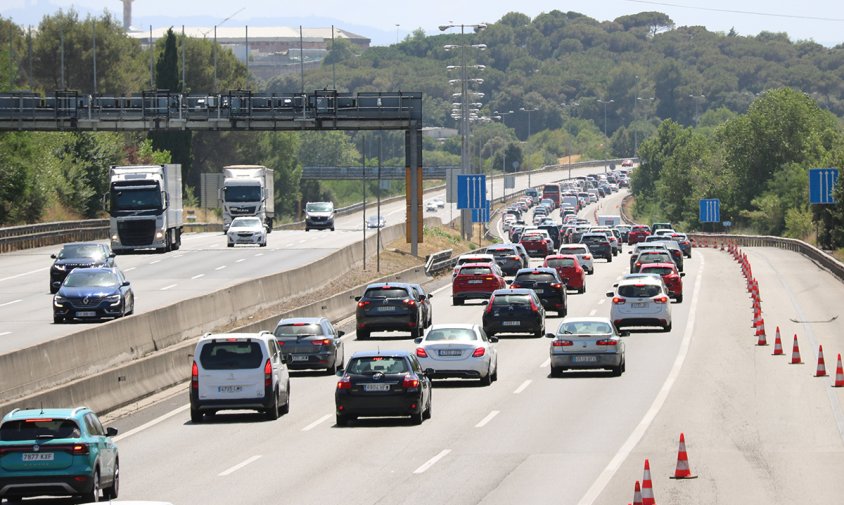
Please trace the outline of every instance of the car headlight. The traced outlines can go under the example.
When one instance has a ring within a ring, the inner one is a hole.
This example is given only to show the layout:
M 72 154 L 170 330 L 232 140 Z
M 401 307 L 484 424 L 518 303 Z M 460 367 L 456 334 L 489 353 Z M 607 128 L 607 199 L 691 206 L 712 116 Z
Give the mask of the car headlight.
M 54 306 L 57 307 L 61 308 L 63 303 L 67 301 L 64 297 L 57 294 L 57 295 L 54 296 Z
M 65 265 L 55 264 L 53 265 L 53 269 L 60 271 L 64 271 L 66 270 L 66 266 Z
M 109 302 L 112 306 L 118 305 L 121 303 L 122 297 L 120 294 L 114 294 L 116 295 L 112 295 L 105 297 L 105 301 Z

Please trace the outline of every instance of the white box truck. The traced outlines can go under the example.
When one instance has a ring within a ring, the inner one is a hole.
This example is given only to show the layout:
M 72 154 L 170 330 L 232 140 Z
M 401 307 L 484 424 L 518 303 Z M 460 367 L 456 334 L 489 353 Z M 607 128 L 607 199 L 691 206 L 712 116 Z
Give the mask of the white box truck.
M 598 226 L 605 227 L 614 227 L 622 223 L 621 217 L 617 215 L 598 215 L 597 220 L 598 218 Z
M 181 164 L 166 164 L 164 165 L 114 166 L 110 167 L 110 178 L 108 200 L 108 209 L 110 216 L 110 236 L 111 248 L 116 254 L 145 249 L 153 249 L 157 252 L 166 252 L 179 249 L 180 245 L 183 223 L 182 182 Z
M 255 216 L 260 218 L 267 228 L 268 233 L 272 231 L 274 215 L 274 171 L 264 166 L 258 165 L 231 165 L 223 168 L 223 174 L 224 178 L 219 197 L 221 202 L 224 232 L 226 231 L 234 218 L 242 216 Z

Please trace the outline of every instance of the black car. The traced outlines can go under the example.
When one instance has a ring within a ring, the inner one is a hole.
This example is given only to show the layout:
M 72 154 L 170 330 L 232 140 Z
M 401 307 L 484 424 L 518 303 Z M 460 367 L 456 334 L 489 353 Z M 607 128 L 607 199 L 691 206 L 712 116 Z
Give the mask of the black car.
M 323 317 L 299 317 L 280 319 L 274 331 L 275 337 L 289 369 L 324 369 L 330 373 L 334 373 L 343 368 L 345 359 L 344 346 L 342 339 L 344 332 L 336 330 L 330 321 Z
M 356 314 L 357 339 L 368 339 L 373 331 L 395 331 L 410 332 L 412 338 L 418 338 L 423 330 L 425 322 L 422 316 L 422 312 L 413 289 L 408 283 L 374 283 L 367 286 L 362 296 L 354 297 L 357 303 Z
M 540 299 L 533 289 L 511 289 L 500 289 L 493 292 L 482 316 L 483 331 L 489 336 L 501 333 L 529 333 L 539 338 L 545 333 L 545 310 Z
M 673 259 L 671 253 L 666 250 L 645 250 L 631 257 L 630 265 L 630 273 L 638 273 L 639 269 L 643 264 L 654 263 L 672 263 Z
M 432 323 L 432 313 L 433 309 L 430 300 L 434 295 L 427 293 L 420 284 L 410 284 L 411 288 L 413 288 L 416 299 L 420 307 L 422 314 L 422 320 L 424 328 L 430 327 Z
M 99 243 L 71 243 L 64 245 L 58 254 L 52 254 L 51 258 L 55 260 L 50 269 L 50 293 L 55 294 L 70 271 L 76 268 L 101 267 L 113 267 L 115 255 L 107 244 Z
M 339 380 L 335 392 L 336 420 L 337 426 L 344 426 L 350 421 L 362 416 L 409 416 L 414 424 L 420 424 L 431 415 L 431 380 L 423 370 L 417 358 L 407 351 L 379 351 L 356 352 L 349 361 L 342 376 Z
M 67 277 L 53 298 L 53 315 L 54 323 L 61 323 L 67 320 L 83 320 L 87 321 L 121 317 L 132 314 L 134 310 L 134 294 L 129 282 L 117 267 L 111 268 L 83 268 L 73 270 Z
M 546 310 L 555 311 L 558 316 L 565 317 L 567 314 L 567 292 L 565 283 L 560 277 L 556 269 L 543 267 L 536 268 L 526 268 L 517 272 L 510 286 L 512 288 L 522 288 L 534 290 L 542 305 Z
M 554 244 L 554 249 L 556 250 L 560 247 L 561 243 L 561 238 L 560 227 L 556 225 L 539 225 L 538 229 L 547 231 L 552 240 Z
M 579 242 L 586 245 L 594 257 L 601 257 L 607 260 L 607 262 L 612 262 L 613 255 L 612 252 L 612 247 L 607 236 L 602 233 L 585 233 L 580 238 Z
M 492 254 L 496 263 L 501 269 L 504 274 L 510 276 L 515 274 L 518 270 L 527 266 L 528 262 L 521 254 L 516 244 L 509 243 L 507 244 L 497 244 L 487 247 L 486 254 Z

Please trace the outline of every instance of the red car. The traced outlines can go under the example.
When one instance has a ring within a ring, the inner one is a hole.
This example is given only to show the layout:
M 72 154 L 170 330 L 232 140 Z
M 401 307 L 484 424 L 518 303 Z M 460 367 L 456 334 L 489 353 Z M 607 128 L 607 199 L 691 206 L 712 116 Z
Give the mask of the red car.
M 586 287 L 586 275 L 585 271 L 581 266 L 577 257 L 573 255 L 555 254 L 546 257 L 543 266 L 556 269 L 560 277 L 565 281 L 567 289 L 573 289 L 580 293 L 585 293 Z
M 650 228 L 646 225 L 634 225 L 628 234 L 628 245 L 633 245 L 640 242 L 644 242 L 646 238 L 651 235 Z
M 467 263 L 462 265 L 453 280 L 452 287 L 452 296 L 454 305 L 462 305 L 466 299 L 480 299 L 487 300 L 495 290 L 507 288 L 507 285 L 497 266 L 483 263 Z
M 643 273 L 660 274 L 668 290 L 669 296 L 673 298 L 679 303 L 683 301 L 683 286 L 682 277 L 686 274 L 678 272 L 675 264 L 673 262 L 669 263 L 653 263 L 643 264 L 638 273 Z
M 554 252 L 553 241 L 547 238 L 543 235 L 535 234 L 528 234 L 521 237 L 520 242 L 526 250 L 529 256 L 542 258 Z

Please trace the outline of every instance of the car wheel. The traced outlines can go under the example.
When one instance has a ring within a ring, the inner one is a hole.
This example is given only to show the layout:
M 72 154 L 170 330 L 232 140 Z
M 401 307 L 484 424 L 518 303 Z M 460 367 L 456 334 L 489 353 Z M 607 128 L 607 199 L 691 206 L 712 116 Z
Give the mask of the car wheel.
M 191 408 L 190 411 L 190 418 L 192 423 L 196 424 L 200 424 L 203 420 L 203 414 L 199 409 L 195 409 Z
M 60 324 L 64 322 L 64 317 L 58 316 L 54 316 L 53 320 L 54 322 L 54 324 Z
M 567 309 L 562 309 L 564 310 L 557 311 L 558 318 L 559 317 L 563 317 L 563 318 L 567 316 Z
M 490 386 L 492 382 L 491 364 L 490 367 L 487 371 L 487 374 L 483 376 L 480 378 L 480 382 L 482 386 Z
M 561 377 L 564 370 L 560 367 L 551 366 L 551 376 L 554 377 Z
M 288 381 L 286 388 L 286 396 L 285 403 L 281 406 L 279 410 L 281 415 L 285 415 L 289 413 L 290 407 L 290 385 Z
M 668 325 L 664 327 L 663 331 L 666 332 L 670 332 L 672 329 L 672 325 L 670 322 Z
M 498 368 L 497 359 L 495 365 L 495 370 L 492 374 L 491 378 L 493 382 L 496 382 L 498 379 Z
M 309 232 L 310 230 L 307 226 L 305 229 L 306 232 Z
M 578 292 L 578 293 L 582 294 L 586 292 L 586 287 L 584 283 L 584 286 L 579 289 Z
M 51 285 L 49 289 L 51 294 L 54 294 L 58 292 L 58 287 L 55 287 Z
M 612 376 L 614 377 L 618 377 L 622 375 L 623 370 L 622 365 L 620 365 L 616 367 L 612 367 L 611 372 Z
M 612 262 L 613 260 L 612 255 L 608 255 L 606 258 L 607 262 Z
M 453 298 L 453 305 L 457 306 L 465 304 L 463 299 Z
M 104 488 L 103 493 L 105 499 L 110 501 L 117 499 L 119 490 L 119 460 L 115 460 L 115 465 L 113 477 L 111 486 Z
M 432 402 L 429 398 L 429 401 L 427 407 L 423 413 L 423 418 L 426 419 L 431 419 L 432 415 Z
M 366 330 L 358 330 L 356 334 L 357 338 L 357 340 L 366 340 L 370 338 L 370 332 Z
M 260 245 L 260 247 L 265 247 L 267 246 L 267 242 L 265 241 L 266 242 L 262 242 Z
M 330 232 L 331 230 L 332 232 L 336 230 L 335 229 L 333 226 L 330 228 Z
M 413 328 L 415 329 L 411 329 L 410 334 L 411 334 L 411 338 L 414 339 L 420 338 L 421 334 L 421 332 L 420 328 Z
M 274 390 L 273 399 L 271 404 L 265 411 L 265 416 L 268 420 L 273 421 L 278 419 L 279 415 L 279 403 L 278 390 Z
M 88 502 L 100 502 L 100 480 L 99 471 L 95 470 L 92 480 L 92 488 L 89 493 L 83 494 L 82 501 L 87 503 Z
M 418 412 L 420 413 L 415 413 L 411 414 L 410 419 L 412 424 L 417 425 L 421 425 L 423 422 L 424 418 L 423 411 Z
M 626 360 L 625 358 L 622 362 L 622 366 L 621 367 L 622 373 L 626 372 Z
M 540 338 L 544 336 L 544 329 L 542 328 L 540 328 L 536 330 L 533 335 L 536 338 Z
M 681 293 L 680 295 L 676 297 L 676 301 L 679 303 L 682 303 L 683 299 L 683 295 Z
M 339 414 L 336 414 L 336 425 L 339 427 L 343 427 L 347 426 L 349 421 L 349 417 L 345 415 L 341 414 L 337 413 Z
M 228 242 L 227 247 L 234 247 L 234 244 L 233 243 L 229 243 Z

